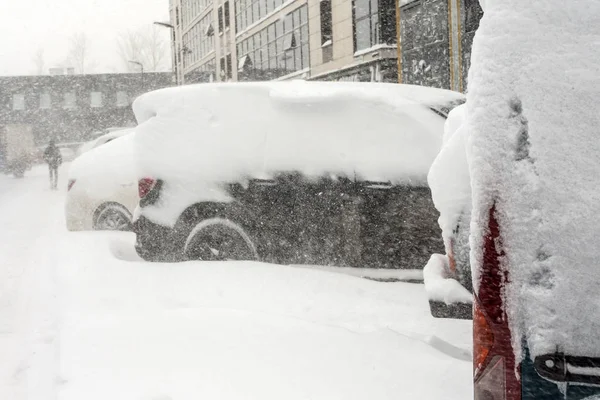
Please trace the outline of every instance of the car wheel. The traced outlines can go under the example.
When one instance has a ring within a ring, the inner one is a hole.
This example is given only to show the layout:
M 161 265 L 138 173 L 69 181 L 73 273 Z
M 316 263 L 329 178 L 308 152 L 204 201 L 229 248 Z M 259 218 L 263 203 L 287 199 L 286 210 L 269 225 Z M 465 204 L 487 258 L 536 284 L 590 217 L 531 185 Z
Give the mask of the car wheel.
M 184 255 L 189 260 L 219 261 L 236 260 L 251 260 L 258 261 L 259 257 L 255 245 L 249 236 L 241 226 L 225 218 L 211 218 L 202 221 L 196 225 L 187 238 L 184 249 Z
M 97 215 L 94 221 L 94 230 L 131 231 L 131 216 L 127 209 L 121 205 L 115 204 L 108 204 L 102 208 L 100 212 Z

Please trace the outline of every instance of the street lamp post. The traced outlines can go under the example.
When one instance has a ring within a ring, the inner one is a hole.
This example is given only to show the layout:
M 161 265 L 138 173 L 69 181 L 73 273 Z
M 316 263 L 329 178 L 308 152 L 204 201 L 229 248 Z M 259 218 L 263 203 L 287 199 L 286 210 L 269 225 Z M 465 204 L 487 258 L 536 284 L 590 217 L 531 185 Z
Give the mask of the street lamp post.
M 173 59 L 174 71 L 177 79 L 179 82 L 178 65 L 178 53 L 177 48 L 176 37 L 175 26 L 169 23 L 161 22 L 154 22 L 154 24 L 160 26 L 165 27 L 171 29 L 172 33 L 172 43 L 174 54 L 174 61 Z M 184 83 L 185 78 L 183 72 L 182 70 L 181 83 L 181 84 L 185 84 Z

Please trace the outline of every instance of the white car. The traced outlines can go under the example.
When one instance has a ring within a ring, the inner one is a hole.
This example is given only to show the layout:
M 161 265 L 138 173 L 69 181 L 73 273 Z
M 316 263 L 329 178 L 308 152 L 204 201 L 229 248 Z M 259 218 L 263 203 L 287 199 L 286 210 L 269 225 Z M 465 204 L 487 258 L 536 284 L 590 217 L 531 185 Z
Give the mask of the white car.
M 110 128 L 104 132 L 106 132 L 92 140 L 85 143 L 76 151 L 78 156 L 84 153 L 102 145 L 110 142 L 115 139 L 126 135 L 134 131 L 130 128 Z
M 66 202 L 66 219 L 67 227 L 70 231 L 87 230 L 129 230 L 133 211 L 138 204 L 138 196 L 133 156 L 133 138 L 135 133 L 130 131 L 129 134 L 82 154 L 71 164 L 69 172 L 68 191 Z

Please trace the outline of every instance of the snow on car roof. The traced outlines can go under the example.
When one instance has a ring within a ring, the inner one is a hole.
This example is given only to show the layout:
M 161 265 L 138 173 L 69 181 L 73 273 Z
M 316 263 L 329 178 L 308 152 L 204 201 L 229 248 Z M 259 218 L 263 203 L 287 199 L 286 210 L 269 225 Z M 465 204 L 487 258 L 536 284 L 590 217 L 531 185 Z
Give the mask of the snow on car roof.
M 257 177 L 269 176 L 273 171 L 291 170 L 317 176 L 331 174 L 375 181 L 382 180 L 398 183 L 425 184 L 427 171 L 440 148 L 444 121 L 432 108 L 441 112 L 464 99 L 460 93 L 437 89 L 395 84 L 361 84 L 295 81 L 223 84 L 208 84 L 164 89 L 146 94 L 137 99 L 133 106 L 138 122 L 138 147 L 143 171 L 159 177 L 189 175 L 191 170 L 204 179 L 227 181 L 250 175 Z
M 485 13 L 475 39 L 469 80 L 467 129 L 470 135 L 468 149 L 473 196 L 472 245 L 472 266 L 477 277 L 482 260 L 482 250 L 490 207 L 495 203 L 501 231 L 502 246 L 506 254 L 503 261 L 510 271 L 512 284 L 507 289 L 507 311 L 513 326 L 515 345 L 525 336 L 533 356 L 560 351 L 571 355 L 600 356 L 600 299 L 598 292 L 600 277 L 598 241 L 600 237 L 600 141 L 598 137 L 600 118 L 597 103 L 600 85 L 600 3 L 596 0 L 575 0 L 565 7 L 563 1 L 527 2 L 520 0 L 486 0 Z
M 101 146 L 92 149 L 78 156 L 71 164 L 69 168 L 69 179 L 93 179 L 94 190 L 99 191 L 105 190 L 106 186 L 114 186 L 115 182 L 128 181 L 135 182 L 136 179 L 133 144 L 135 131 L 130 130 L 127 135 L 120 135 L 114 140 Z

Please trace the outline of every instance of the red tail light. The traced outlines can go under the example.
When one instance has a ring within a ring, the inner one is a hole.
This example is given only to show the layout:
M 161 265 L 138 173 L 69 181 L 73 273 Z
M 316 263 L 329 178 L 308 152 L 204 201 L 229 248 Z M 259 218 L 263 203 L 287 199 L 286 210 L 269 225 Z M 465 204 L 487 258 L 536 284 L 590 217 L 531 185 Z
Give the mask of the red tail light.
M 138 192 L 140 199 L 142 199 L 147 196 L 150 191 L 154 188 L 156 184 L 156 180 L 152 178 L 143 178 L 139 180 L 138 185 Z
M 76 181 L 73 179 L 72 179 L 68 181 L 67 191 L 70 191 L 71 189 L 74 185 Z
M 504 289 L 509 277 L 507 271 L 501 268 L 500 261 L 504 254 L 501 241 L 500 228 L 495 213 L 495 207 L 491 207 L 489 214 L 489 233 L 485 238 L 482 270 L 480 274 L 479 290 L 475 297 L 474 320 L 474 366 L 475 400 L 521 400 L 521 384 L 518 376 L 519 372 L 512 344 L 511 333 L 505 308 L 504 297 Z

